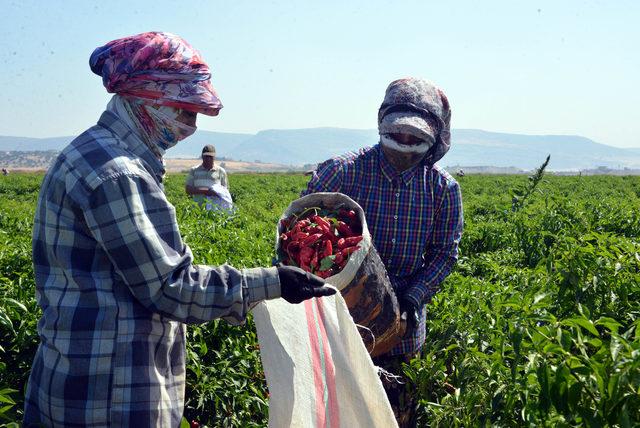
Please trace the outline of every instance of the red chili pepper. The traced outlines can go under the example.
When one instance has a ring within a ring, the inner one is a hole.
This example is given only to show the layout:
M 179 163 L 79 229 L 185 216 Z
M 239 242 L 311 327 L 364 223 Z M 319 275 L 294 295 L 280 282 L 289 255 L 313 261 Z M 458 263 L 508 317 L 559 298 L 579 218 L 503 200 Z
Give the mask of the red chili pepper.
M 318 216 L 314 216 L 314 221 L 321 227 L 326 227 L 327 229 L 330 228 L 330 224 L 325 218 Z
M 314 227 L 309 227 L 304 231 L 311 234 L 318 233 L 322 233 L 323 231 L 324 230 L 320 227 L 318 226 L 312 226 Z
M 340 254 L 345 258 L 360 248 L 359 246 L 351 246 L 353 247 L 348 247 L 341 250 Z
M 290 241 L 287 247 L 290 251 L 293 249 L 299 250 L 300 248 L 300 241 Z
M 357 244 L 363 239 L 362 236 L 352 236 L 354 237 L 345 238 L 344 245 L 344 247 L 349 247 L 353 246 Z
M 301 262 L 299 265 L 301 269 L 302 269 L 307 272 L 311 272 L 312 270 L 310 266 L 308 264 L 304 263 Z
M 357 215 L 355 211 L 353 210 L 340 209 L 339 212 L 339 216 L 344 218 L 347 219 L 353 220 L 357 218 Z
M 345 238 L 339 238 L 337 242 L 337 246 L 340 250 L 341 249 L 345 247 Z
M 304 270 L 308 272 L 311 272 L 312 270 L 309 264 L 314 253 L 314 249 L 307 247 L 305 247 L 300 250 L 298 265 Z
M 292 242 L 287 246 L 285 250 L 291 259 L 292 260 L 297 260 L 299 255 L 300 250 L 299 243 L 297 242 Z
M 308 264 L 312 257 L 314 253 L 313 249 L 309 247 L 302 247 L 300 250 L 300 263 L 304 262 L 304 263 Z
M 317 233 L 309 236 L 302 241 L 302 246 L 308 246 L 314 243 L 319 240 L 322 236 L 322 233 Z
M 308 233 L 304 232 L 298 232 L 292 235 L 292 240 L 294 241 L 298 241 L 306 239 L 309 235 Z
M 315 269 L 319 268 L 318 267 L 318 251 L 316 250 L 313 255 L 310 262 L 310 266 Z
M 350 237 L 354 235 L 350 227 L 345 223 L 341 221 L 339 221 L 337 226 L 337 230 L 343 235 L 346 237 Z
M 323 249 L 322 258 L 327 257 L 333 254 L 333 248 L 331 240 L 325 240 L 323 245 Z
M 337 243 L 339 239 L 338 237 L 333 234 L 329 233 L 325 233 L 323 236 L 325 240 L 327 240 L 331 241 L 333 246 L 336 247 L 337 247 Z
M 344 257 L 341 252 L 338 252 L 336 255 L 335 260 L 334 258 L 334 263 L 339 265 L 344 259 Z

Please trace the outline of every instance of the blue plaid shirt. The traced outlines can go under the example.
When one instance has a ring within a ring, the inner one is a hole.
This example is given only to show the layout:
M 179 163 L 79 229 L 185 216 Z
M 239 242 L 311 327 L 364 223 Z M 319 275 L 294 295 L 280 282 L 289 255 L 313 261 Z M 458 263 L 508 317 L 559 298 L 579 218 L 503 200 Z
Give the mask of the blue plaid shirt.
M 357 153 L 350 153 L 324 162 L 314 174 L 303 194 L 318 192 L 340 192 L 352 198 L 363 208 L 375 247 L 383 261 L 398 295 L 413 301 L 419 309 L 419 323 L 412 337 L 406 338 L 390 351 L 390 355 L 408 354 L 417 351 L 425 342 L 426 305 L 436 293 L 458 258 L 458 248 L 463 226 L 462 200 L 459 185 L 453 177 L 436 165 L 430 167 L 424 163 L 400 173 L 388 162 L 379 145 L 362 149 Z
M 40 193 L 33 231 L 33 256 L 37 299 L 43 313 L 38 325 L 40 342 L 31 371 L 25 402 L 25 425 L 41 423 L 46 426 L 75 427 L 112 427 L 179 426 L 183 410 L 185 381 L 185 323 L 200 323 L 221 317 L 234 324 L 243 322 L 250 305 L 261 300 L 280 296 L 280 285 L 276 268 L 235 269 L 227 265 L 216 267 L 194 265 L 191 250 L 181 241 L 174 208 L 166 199 L 161 181 L 164 171 L 162 164 L 125 124 L 110 112 L 105 112 L 97 124 L 78 137 L 62 151 L 45 176 Z

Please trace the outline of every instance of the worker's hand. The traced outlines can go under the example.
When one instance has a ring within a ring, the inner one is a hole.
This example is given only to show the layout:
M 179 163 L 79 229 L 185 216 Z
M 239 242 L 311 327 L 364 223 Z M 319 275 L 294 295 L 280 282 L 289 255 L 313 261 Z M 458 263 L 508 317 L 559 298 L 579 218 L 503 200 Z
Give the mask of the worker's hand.
M 280 265 L 277 267 L 281 286 L 281 297 L 290 303 L 299 303 L 305 300 L 315 297 L 328 296 L 336 293 L 337 289 L 332 286 L 325 284 L 324 280 L 297 267 Z
M 413 300 L 405 298 L 401 298 L 399 301 L 400 311 L 400 318 L 402 323 L 404 323 L 405 327 L 403 338 L 406 338 L 412 336 L 419 322 L 418 315 L 418 309 Z

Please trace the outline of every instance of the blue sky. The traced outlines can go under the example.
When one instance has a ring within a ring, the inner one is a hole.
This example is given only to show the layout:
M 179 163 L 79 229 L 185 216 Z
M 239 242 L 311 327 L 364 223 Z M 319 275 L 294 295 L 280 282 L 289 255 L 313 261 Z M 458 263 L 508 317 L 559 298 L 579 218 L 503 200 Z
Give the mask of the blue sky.
M 441 86 L 450 99 L 453 111 L 452 127 L 517 133 L 581 135 L 602 143 L 623 147 L 640 147 L 640 2 L 635 0 L 599 1 L 325 1 L 321 2 L 283 1 L 154 1 L 0 1 L 0 88 L 0 135 L 43 137 L 77 134 L 93 124 L 110 98 L 87 64 L 92 49 L 115 38 L 155 29 L 179 34 L 200 50 L 213 72 L 213 82 L 225 106 L 218 118 L 201 117 L 197 125 L 205 130 L 252 133 L 262 129 L 319 127 L 376 128 L 376 112 L 389 81 L 409 75 L 427 78 Z

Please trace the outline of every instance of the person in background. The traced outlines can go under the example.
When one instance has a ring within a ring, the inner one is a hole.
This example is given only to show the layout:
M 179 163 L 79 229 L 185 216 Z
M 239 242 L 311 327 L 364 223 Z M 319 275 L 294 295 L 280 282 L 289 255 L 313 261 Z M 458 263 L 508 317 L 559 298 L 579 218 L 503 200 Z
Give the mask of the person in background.
M 101 77 L 108 92 L 115 93 L 96 125 L 88 129 L 64 148 L 47 172 L 41 187 L 33 227 L 33 258 L 37 300 L 43 312 L 38 327 L 40 341 L 33 363 L 25 397 L 24 426 L 95 427 L 138 427 L 179 426 L 183 412 L 185 387 L 185 323 L 203 323 L 220 317 L 235 325 L 243 323 L 253 302 L 281 297 L 292 303 L 336 293 L 319 278 L 293 267 L 238 269 L 228 266 L 194 265 L 192 252 L 181 239 L 174 209 L 163 191 L 163 156 L 166 150 L 195 132 L 197 113 L 216 116 L 223 107 L 210 81 L 210 71 L 198 52 L 180 37 L 168 33 L 150 32 L 114 40 L 95 50 L 90 58 L 90 69 Z
M 423 79 L 407 78 L 390 82 L 378 112 L 379 144 L 320 163 L 302 195 L 317 192 L 340 192 L 352 198 L 363 208 L 375 247 L 383 260 L 399 301 L 404 330 L 395 347 L 388 354 L 372 359 L 376 365 L 400 377 L 401 383 L 384 376 L 383 383 L 400 428 L 415 426 L 417 401 L 415 390 L 402 371 L 402 364 L 418 356 L 425 342 L 427 306 L 456 262 L 463 225 L 463 214 L 460 187 L 454 178 L 436 164 L 450 149 L 450 106 L 445 94 L 433 84 Z
M 203 147 L 201 157 L 202 161 L 200 165 L 191 168 L 187 176 L 185 188 L 186 193 L 193 197 L 194 201 L 201 203 L 204 201 L 205 196 L 216 196 L 216 192 L 212 188 L 215 184 L 220 185 L 228 190 L 229 188 L 227 173 L 221 166 L 215 165 L 216 153 L 216 148 L 212 145 L 207 145 Z
M 205 145 L 202 150 L 202 163 L 198 166 L 191 168 L 187 176 L 185 187 L 186 193 L 192 197 L 194 201 L 200 204 L 204 204 L 207 210 L 222 209 L 228 212 L 233 212 L 233 202 L 232 197 L 229 191 L 229 186 L 226 172 L 221 166 L 215 165 L 215 161 L 216 151 L 214 145 Z

